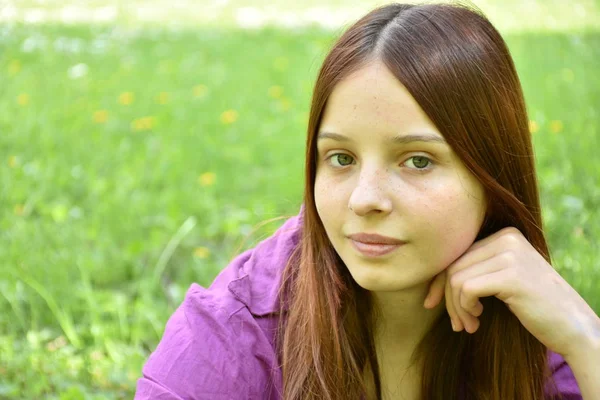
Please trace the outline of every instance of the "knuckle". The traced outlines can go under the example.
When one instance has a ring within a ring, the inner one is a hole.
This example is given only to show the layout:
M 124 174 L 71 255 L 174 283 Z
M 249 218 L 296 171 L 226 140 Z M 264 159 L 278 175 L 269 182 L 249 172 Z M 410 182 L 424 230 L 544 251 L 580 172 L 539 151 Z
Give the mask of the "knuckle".
M 461 300 L 461 307 L 469 313 L 471 313 L 474 309 L 474 302 L 468 298 L 467 297 L 463 297 L 463 300 Z
M 520 230 L 517 228 L 513 226 L 508 226 L 501 229 L 501 234 L 504 235 L 511 235 L 520 233 Z
M 513 227 L 508 227 L 503 229 L 502 235 L 502 239 L 507 246 L 514 246 L 520 243 L 521 238 L 522 234 L 517 228 Z
M 476 290 L 476 288 L 475 284 L 471 281 L 468 281 L 464 283 L 462 289 L 462 293 L 466 296 L 473 296 Z
M 459 289 L 462 284 L 462 280 L 460 276 L 461 275 L 455 274 L 450 279 L 450 286 L 454 289 Z
M 515 261 L 516 258 L 513 252 L 509 251 L 502 251 L 498 256 L 501 262 L 507 265 L 512 265 Z
M 462 307 L 466 309 L 470 309 L 475 306 L 477 301 L 476 288 L 474 285 L 467 282 L 463 287 L 461 294 L 460 302 Z

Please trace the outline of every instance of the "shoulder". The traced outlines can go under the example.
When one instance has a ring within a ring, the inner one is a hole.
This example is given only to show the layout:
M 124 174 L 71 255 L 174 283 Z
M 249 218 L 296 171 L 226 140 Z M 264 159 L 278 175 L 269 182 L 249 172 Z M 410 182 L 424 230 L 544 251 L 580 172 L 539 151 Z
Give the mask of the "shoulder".
M 548 365 L 552 379 L 547 384 L 545 389 L 546 395 L 545 399 L 548 400 L 581 400 L 582 396 L 574 375 L 570 367 L 561 355 L 548 350 Z
M 290 218 L 272 235 L 261 242 L 254 248 L 246 251 L 233 260 L 217 277 L 211 286 L 211 289 L 227 290 L 239 301 L 246 306 L 253 315 L 259 317 L 279 312 L 279 289 L 283 270 L 294 251 L 299 247 L 304 207 L 302 204 L 299 214 Z
M 138 381 L 135 400 L 158 399 L 168 400 L 191 399 L 225 399 L 276 398 L 281 386 L 277 357 L 272 343 L 276 319 L 270 317 L 277 309 L 278 282 L 284 265 L 298 242 L 302 208 L 300 214 L 287 220 L 274 234 L 253 248 L 237 256 L 215 279 L 208 289 L 195 283 L 191 285 L 182 303 L 169 319 L 160 342 L 143 367 L 143 376 Z
M 169 318 L 162 339 L 143 367 L 143 376 L 138 381 L 135 399 L 163 399 L 168 400 L 191 399 L 238 399 L 263 398 L 269 382 L 274 382 L 269 372 L 276 367 L 276 359 L 270 344 L 261 337 L 258 326 L 251 315 L 244 311 L 244 306 L 225 296 L 215 297 L 214 293 L 196 284 L 192 284 L 183 302 Z

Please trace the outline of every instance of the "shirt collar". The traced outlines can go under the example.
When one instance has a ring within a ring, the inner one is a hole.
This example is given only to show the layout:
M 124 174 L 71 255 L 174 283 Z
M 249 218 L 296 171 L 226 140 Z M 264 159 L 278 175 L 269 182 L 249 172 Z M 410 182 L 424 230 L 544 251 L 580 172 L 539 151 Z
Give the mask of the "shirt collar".
M 298 215 L 291 217 L 271 236 L 261 242 L 255 247 L 244 252 L 234 259 L 228 267 L 237 270 L 237 278 L 233 279 L 228 283 L 227 287 L 234 297 L 245 305 L 254 316 L 263 316 L 279 312 L 279 299 L 278 295 L 282 273 L 290 257 L 299 244 L 304 210 L 304 204 L 302 204 Z M 283 306 L 283 310 L 287 310 L 287 306 Z

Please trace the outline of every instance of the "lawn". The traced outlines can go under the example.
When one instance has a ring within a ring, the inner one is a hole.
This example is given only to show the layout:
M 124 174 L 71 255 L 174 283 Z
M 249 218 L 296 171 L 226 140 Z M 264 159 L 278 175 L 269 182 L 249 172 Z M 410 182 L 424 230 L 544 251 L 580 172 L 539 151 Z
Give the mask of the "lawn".
M 294 30 L 267 28 L 255 31 L 194 27 L 175 29 L 146 26 L 133 29 L 112 25 L 44 25 L 0 24 L 0 145 L 2 190 L 0 268 L 0 399 L 102 399 L 131 398 L 144 361 L 160 339 L 165 323 L 193 281 L 206 286 L 234 255 L 272 233 L 282 221 L 273 222 L 251 232 L 263 220 L 297 213 L 301 201 L 305 131 L 312 85 L 334 33 L 314 27 Z M 513 32 L 506 36 L 525 90 L 541 188 L 544 220 L 555 266 L 596 311 L 600 313 L 600 167 L 597 152 L 600 147 L 600 72 L 600 32 L 589 29 L 575 32 Z

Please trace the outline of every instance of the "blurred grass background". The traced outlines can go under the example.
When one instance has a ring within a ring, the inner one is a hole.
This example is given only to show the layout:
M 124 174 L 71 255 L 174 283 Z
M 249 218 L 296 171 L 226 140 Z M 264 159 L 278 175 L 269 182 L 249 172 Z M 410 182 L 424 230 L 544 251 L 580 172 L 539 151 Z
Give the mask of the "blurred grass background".
M 302 198 L 304 142 L 311 90 L 321 62 L 333 41 L 345 26 L 381 2 L 340 0 L 295 2 L 237 1 L 89 1 L 84 4 L 57 0 L 0 2 L 0 176 L 2 180 L 0 207 L 0 399 L 131 399 L 144 361 L 157 344 L 167 319 L 194 281 L 206 286 L 234 255 L 271 234 L 282 220 L 251 231 L 263 220 L 297 213 Z M 595 1 L 487 1 L 473 2 L 487 14 L 507 39 L 524 87 L 535 147 L 545 223 L 555 266 L 596 311 L 600 313 L 600 215 L 599 109 L 600 99 L 600 8 Z

